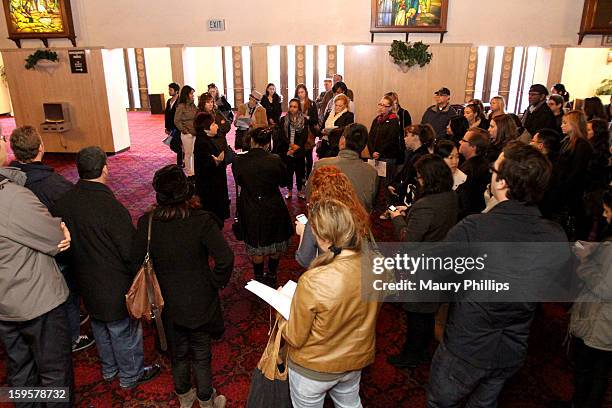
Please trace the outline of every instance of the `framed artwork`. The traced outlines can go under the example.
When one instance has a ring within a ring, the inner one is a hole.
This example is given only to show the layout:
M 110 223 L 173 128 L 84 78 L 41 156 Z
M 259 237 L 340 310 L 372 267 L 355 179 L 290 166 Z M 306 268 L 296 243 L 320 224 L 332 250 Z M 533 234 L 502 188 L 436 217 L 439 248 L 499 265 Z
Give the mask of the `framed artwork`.
M 442 37 L 447 31 L 448 0 L 372 0 L 371 23 L 371 33 L 391 32 L 402 33 L 422 32 L 423 33 L 440 33 Z
M 608 0 L 585 0 L 580 30 L 578 44 L 581 44 L 586 34 L 587 35 L 612 35 L 612 1 Z
M 75 47 L 76 45 L 76 38 L 73 24 L 70 0 L 3 0 L 4 9 L 8 28 L 9 39 L 14 40 L 18 47 L 21 47 L 21 40 L 26 39 L 40 39 L 48 48 L 48 38 L 69 38 Z

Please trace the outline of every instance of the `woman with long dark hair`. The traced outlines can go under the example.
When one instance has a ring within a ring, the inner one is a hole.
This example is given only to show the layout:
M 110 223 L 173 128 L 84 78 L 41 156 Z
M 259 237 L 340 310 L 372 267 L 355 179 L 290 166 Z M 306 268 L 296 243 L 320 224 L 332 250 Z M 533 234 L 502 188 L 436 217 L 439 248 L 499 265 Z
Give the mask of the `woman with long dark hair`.
M 191 407 L 198 398 L 201 407 L 225 407 L 226 398 L 213 389 L 211 339 L 220 339 L 224 330 L 223 318 L 218 293 L 229 281 L 233 268 L 234 256 L 221 231 L 221 226 L 213 215 L 202 209 L 191 184 L 178 166 L 170 165 L 156 171 L 153 181 L 153 186 L 156 192 L 157 205 L 139 219 L 136 235 L 132 247 L 132 258 L 135 270 L 143 262 L 147 249 L 147 231 L 151 221 L 150 255 L 165 303 L 162 316 L 168 341 L 175 389 L 181 407 Z M 214 258 L 214 268 L 209 267 L 209 257 Z M 192 372 L 195 379 L 195 388 L 192 382 Z
M 313 162 L 313 157 L 312 153 L 315 145 L 315 135 L 314 126 L 318 124 L 318 114 L 316 104 L 309 97 L 308 90 L 305 84 L 298 84 L 295 91 L 294 98 L 297 98 L 300 102 L 300 108 L 306 119 L 308 131 L 308 136 L 305 145 L 305 156 L 306 160 L 305 179 L 309 176 L 312 170 Z
M 467 175 L 459 169 L 459 160 L 460 156 L 457 147 L 454 142 L 447 140 L 438 140 L 434 146 L 433 152 L 444 160 L 451 170 L 453 177 L 453 190 L 455 190 L 466 181 Z
M 286 166 L 278 156 L 269 152 L 273 130 L 272 127 L 254 129 L 249 133 L 251 145 L 248 152 L 237 157 L 232 165 L 232 169 L 236 183 L 240 188 L 240 194 L 237 201 L 237 217 L 240 223 L 247 251 L 252 260 L 255 278 L 260 281 L 265 280 L 271 287 L 276 287 L 276 277 L 280 256 L 287 250 L 290 238 L 293 234 L 293 227 L 287 207 L 280 191 L 280 187 L 285 187 L 288 179 Z M 268 270 L 264 278 L 264 257 L 268 257 Z
M 453 179 L 450 168 L 439 156 L 429 154 L 420 158 L 414 165 L 417 174 L 418 186 L 417 199 L 404 218 L 399 210 L 391 213 L 396 238 L 401 241 L 408 242 L 434 242 L 443 240 L 448 232 L 457 222 L 458 208 L 457 198 L 453 190 Z M 428 347 L 434 336 L 435 314 L 439 306 L 438 303 L 415 303 L 403 303 L 406 314 L 407 334 L 401 353 L 388 358 L 389 363 L 399 368 L 416 367 L 421 363 L 429 360 Z
M 219 90 L 215 84 L 213 83 L 207 85 L 208 93 L 210 93 L 213 98 L 216 108 L 223 114 L 227 121 L 231 123 L 234 117 L 231 104 L 229 103 L 224 95 L 220 94 Z
M 459 142 L 463 139 L 469 127 L 469 124 L 466 118 L 462 115 L 451 118 L 447 126 L 446 133 L 449 137 L 449 139 L 453 141 L 457 147 L 459 146 Z
M 612 167 L 610 164 L 610 133 L 608 129 L 608 122 L 601 119 L 595 119 L 587 121 L 587 138 L 593 150 L 593 154 L 589 163 L 587 170 L 587 179 L 585 189 L 585 205 L 587 221 L 590 225 L 589 230 L 589 240 L 594 240 L 598 237 L 603 226 L 600 202 L 604 192 L 610 184 L 612 177 Z
M 490 141 L 487 153 L 487 158 L 490 163 L 495 162 L 505 146 L 511 141 L 518 138 L 518 131 L 514 119 L 509 115 L 499 115 L 491 120 L 488 130 L 490 137 Z
M 300 108 L 300 102 L 297 98 L 293 98 L 289 103 L 289 112 L 281 119 L 279 132 L 276 133 L 273 151 L 281 157 L 287 166 L 288 177 L 287 184 L 288 192 L 285 198 L 292 199 L 293 181 L 293 177 L 295 173 L 295 182 L 297 189 L 298 198 L 305 199 L 305 195 L 302 189 L 305 176 L 305 145 L 308 134 L 308 125 L 307 120 Z
M 212 114 L 202 113 L 195 118 L 194 126 L 196 133 L 196 139 L 194 151 L 194 162 L 196 181 L 196 192 L 200 198 L 204 209 L 213 213 L 222 221 L 226 220 L 229 216 L 229 199 L 225 159 L 225 150 L 218 145 L 214 140 L 217 134 L 219 128 Z
M 276 125 L 280 123 L 280 119 L 282 112 L 281 103 L 281 99 L 280 95 L 276 92 L 276 88 L 273 83 L 269 83 L 266 88 L 265 93 L 261 101 L 261 105 L 265 108 L 269 125 Z
M 181 133 L 181 138 L 184 155 L 185 173 L 190 177 L 194 175 L 193 162 L 193 153 L 195 138 L 195 131 L 193 126 L 193 122 L 197 113 L 197 108 L 194 102 L 194 89 L 186 84 L 181 90 L 175 115 L 174 122 L 177 128 Z
M 201 114 L 208 114 L 212 115 L 218 128 L 216 134 L 212 139 L 219 149 L 225 151 L 228 146 L 226 138 L 227 133 L 231 130 L 231 120 L 228 120 L 224 114 L 217 107 L 214 102 L 214 98 L 211 93 L 206 92 L 199 97 L 198 110 L 196 117 Z
M 489 121 L 485 118 L 484 113 L 481 109 L 479 105 L 475 103 L 469 104 L 464 108 L 464 116 L 468 121 L 469 127 L 478 127 L 484 130 L 487 130 L 489 126 Z
M 598 97 L 587 97 L 584 102 L 584 110 L 587 120 L 600 119 L 607 120 L 607 116 L 602 102 Z

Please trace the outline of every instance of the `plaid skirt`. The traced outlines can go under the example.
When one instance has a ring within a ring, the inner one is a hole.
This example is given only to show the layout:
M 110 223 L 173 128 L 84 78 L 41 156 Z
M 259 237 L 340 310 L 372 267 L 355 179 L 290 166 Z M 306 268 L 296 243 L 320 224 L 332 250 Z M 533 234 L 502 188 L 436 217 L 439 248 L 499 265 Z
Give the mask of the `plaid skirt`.
M 253 247 L 246 243 L 247 254 L 250 256 L 260 256 L 271 255 L 277 253 L 282 253 L 287 251 L 289 243 L 289 240 L 281 242 L 273 243 L 269 245 L 261 247 Z

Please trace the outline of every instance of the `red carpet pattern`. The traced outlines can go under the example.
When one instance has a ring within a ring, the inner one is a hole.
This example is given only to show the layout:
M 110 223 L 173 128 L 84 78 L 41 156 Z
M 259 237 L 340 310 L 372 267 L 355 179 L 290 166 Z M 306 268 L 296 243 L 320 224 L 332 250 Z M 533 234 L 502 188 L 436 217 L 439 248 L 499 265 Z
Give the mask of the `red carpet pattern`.
M 270 309 L 243 288 L 252 276 L 252 269 L 243 244 L 233 239 L 229 219 L 223 230 L 236 256 L 235 269 L 230 283 L 221 293 L 226 323 L 225 337 L 213 345 L 213 362 L 214 386 L 228 398 L 227 408 L 244 407 L 249 388 L 251 372 L 255 366 L 266 343 Z M 545 304 L 541 307 L 532 328 L 528 358 L 522 370 L 508 382 L 500 398 L 500 407 L 526 408 L 547 406 L 552 400 L 570 398 L 572 390 L 572 374 L 563 344 L 566 334 L 567 316 L 562 305 Z M 154 172 L 161 167 L 174 162 L 175 156 L 163 143 L 163 116 L 139 112 L 128 114 L 132 145 L 130 150 L 109 158 L 110 186 L 122 203 L 129 209 L 134 221 L 155 202 L 151 183 Z M 386 362 L 387 355 L 397 353 L 403 341 L 405 329 L 403 313 L 399 307 L 388 303 L 382 308 L 377 329 L 377 356 L 374 364 L 364 370 L 362 379 L 361 392 L 364 408 L 424 407 L 429 368 L 426 364 L 414 370 L 397 370 Z M 162 373 L 157 379 L 132 391 L 122 391 L 117 382 L 110 384 L 103 381 L 95 347 L 74 355 L 77 406 L 85 408 L 131 407 L 179 407 L 174 393 L 169 360 L 156 352 L 151 328 L 145 324 L 145 354 L 147 363 L 160 363 L 163 369 Z M 44 161 L 73 182 L 77 179 L 73 155 L 48 154 Z M 296 282 L 303 269 L 292 259 L 298 239 L 294 239 L 287 255 L 280 261 L 280 282 L 293 278 Z M 373 217 L 375 235 L 379 241 L 391 240 L 390 222 L 379 220 L 377 216 Z M 304 203 L 294 196 L 289 209 L 295 215 L 304 212 Z M 0 349 L 0 384 L 5 384 L 5 353 Z M 14 126 L 13 119 L 1 119 L 5 134 L 9 134 Z M 229 191 L 233 195 L 233 178 L 228 170 Z M 333 406 L 328 399 L 326 407 Z

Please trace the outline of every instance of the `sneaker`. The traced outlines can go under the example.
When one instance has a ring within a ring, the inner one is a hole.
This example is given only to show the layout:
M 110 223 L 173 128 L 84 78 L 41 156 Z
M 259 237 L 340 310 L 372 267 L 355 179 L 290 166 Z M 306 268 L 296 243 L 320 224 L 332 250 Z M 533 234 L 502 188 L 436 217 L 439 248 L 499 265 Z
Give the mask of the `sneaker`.
M 88 348 L 95 344 L 95 340 L 86 335 L 80 335 L 77 340 L 73 342 L 72 347 L 72 352 L 77 352 Z
M 84 314 L 80 314 L 80 324 L 81 326 L 85 324 L 85 323 L 89 321 L 90 317 L 88 313 Z
M 144 368 L 143 374 L 141 376 L 136 382 L 128 386 L 121 385 L 121 388 L 126 389 L 132 389 L 138 386 L 138 385 L 146 383 L 152 380 L 160 374 L 161 368 L 157 363 L 152 365 Z
M 226 402 L 226 396 L 217 394 L 216 390 L 213 387 L 213 393 L 210 399 L 209 400 L 203 401 L 198 398 L 198 400 L 200 408 L 225 408 Z

